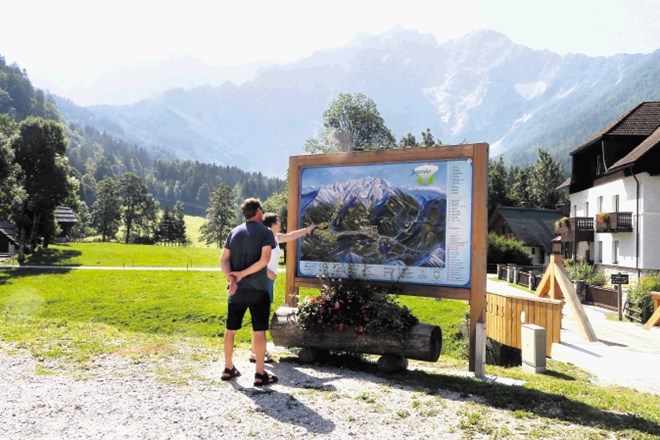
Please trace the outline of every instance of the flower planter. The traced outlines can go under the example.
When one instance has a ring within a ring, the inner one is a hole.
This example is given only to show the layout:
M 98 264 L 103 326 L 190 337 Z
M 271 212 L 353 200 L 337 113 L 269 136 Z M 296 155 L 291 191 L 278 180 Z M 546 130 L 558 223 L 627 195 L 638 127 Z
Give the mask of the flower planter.
M 309 362 L 314 360 L 314 351 L 341 351 L 380 355 L 384 357 L 379 363 L 379 369 L 390 369 L 385 364 L 404 364 L 401 359 L 414 359 L 434 362 L 438 360 L 442 344 L 442 335 L 440 327 L 427 324 L 416 324 L 404 335 L 400 337 L 384 334 L 359 334 L 350 329 L 342 330 L 335 329 L 316 332 L 303 330 L 297 323 L 296 308 L 280 307 L 273 316 L 270 326 L 270 332 L 274 344 L 278 346 L 308 348 L 313 350 L 305 352 L 300 361 Z M 392 370 L 405 369 L 405 364 L 403 368 L 395 368 Z

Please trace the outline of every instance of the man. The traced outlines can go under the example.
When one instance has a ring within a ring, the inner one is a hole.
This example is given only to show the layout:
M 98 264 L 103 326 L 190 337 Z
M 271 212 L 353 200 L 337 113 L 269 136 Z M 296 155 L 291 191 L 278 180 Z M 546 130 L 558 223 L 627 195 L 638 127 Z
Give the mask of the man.
M 220 261 L 221 269 L 229 280 L 229 299 L 226 331 L 224 340 L 225 366 L 221 379 L 226 381 L 240 376 L 240 372 L 233 366 L 233 353 L 236 330 L 240 330 L 245 313 L 249 308 L 252 321 L 252 344 L 256 356 L 255 377 L 254 386 L 261 386 L 277 382 L 278 378 L 265 372 L 264 367 L 264 360 L 266 349 L 266 338 L 265 333 L 269 326 L 270 304 L 268 288 L 267 266 L 272 250 L 276 245 L 274 235 L 268 227 L 261 225 L 263 214 L 259 199 L 249 198 L 242 203 L 241 208 L 246 222 L 232 229 L 226 240 Z

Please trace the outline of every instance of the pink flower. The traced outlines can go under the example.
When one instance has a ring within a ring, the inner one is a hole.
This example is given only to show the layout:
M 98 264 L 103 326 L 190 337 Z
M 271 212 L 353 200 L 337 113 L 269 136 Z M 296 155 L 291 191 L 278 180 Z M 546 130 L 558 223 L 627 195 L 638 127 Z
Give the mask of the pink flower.
M 337 301 L 335 303 L 335 309 L 336 309 L 340 308 L 340 303 L 341 302 Z

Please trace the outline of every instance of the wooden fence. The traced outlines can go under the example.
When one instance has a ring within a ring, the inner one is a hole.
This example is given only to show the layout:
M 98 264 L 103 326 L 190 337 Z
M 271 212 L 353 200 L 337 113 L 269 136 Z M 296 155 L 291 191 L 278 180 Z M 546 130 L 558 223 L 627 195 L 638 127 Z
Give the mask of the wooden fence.
M 597 286 L 587 285 L 586 287 L 585 298 L 584 302 L 588 304 L 593 304 L 605 308 L 616 311 L 618 310 L 618 294 L 617 290 L 605 288 Z
M 521 313 L 525 311 L 525 323 L 538 325 L 546 329 L 546 355 L 550 356 L 553 342 L 560 342 L 560 337 L 562 313 L 562 301 L 535 296 L 521 291 L 520 293 L 498 293 L 486 292 L 486 336 L 506 346 L 520 349 L 522 345 L 521 338 Z
M 541 266 L 520 266 L 511 264 L 507 265 L 498 263 L 496 271 L 498 278 L 503 280 L 529 288 L 531 290 L 535 290 L 543 276 L 545 268 Z

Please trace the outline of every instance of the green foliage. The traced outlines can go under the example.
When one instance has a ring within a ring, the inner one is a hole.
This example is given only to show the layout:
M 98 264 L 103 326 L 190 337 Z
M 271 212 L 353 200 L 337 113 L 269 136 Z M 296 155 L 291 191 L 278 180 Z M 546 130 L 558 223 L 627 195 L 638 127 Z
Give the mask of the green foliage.
M 96 233 L 92 225 L 93 220 L 92 215 L 85 202 L 81 202 L 78 207 L 76 214 L 78 222 L 71 229 L 71 239 L 74 240 L 81 241 L 87 237 Z
M 404 335 L 418 320 L 406 306 L 399 305 L 383 288 L 368 282 L 349 279 L 345 280 L 326 279 L 318 297 L 308 298 L 298 306 L 298 322 L 301 328 L 307 331 L 321 332 L 329 329 L 352 330 L 356 333 Z
M 219 184 L 225 184 L 231 188 L 235 198 L 241 200 L 250 197 L 254 197 L 265 200 L 273 194 L 282 191 L 286 185 L 282 179 L 264 176 L 260 173 L 251 173 L 241 170 L 234 166 L 224 166 L 213 164 L 207 164 L 189 160 L 169 160 L 161 159 L 155 161 L 152 168 L 148 170 L 145 180 L 150 190 L 161 203 L 173 204 L 177 201 L 181 201 L 184 205 L 186 214 L 204 215 L 210 201 L 212 192 Z
M 508 189 L 507 174 L 502 157 L 498 161 L 489 163 L 488 176 L 488 213 L 491 214 L 498 205 L 505 206 L 510 206 L 511 202 L 510 196 L 507 193 Z
M 236 222 L 236 207 L 234 203 L 234 194 L 230 187 L 221 182 L 215 189 L 211 197 L 211 201 L 206 211 L 206 221 L 200 229 L 200 237 L 205 241 L 207 245 L 214 244 L 220 247 L 231 228 Z
M 324 130 L 318 138 L 307 139 L 304 149 L 310 153 L 323 152 L 371 150 L 394 147 L 396 143 L 395 138 L 385 124 L 383 119 L 377 109 L 375 102 L 363 94 L 340 93 L 337 97 L 323 113 L 324 123 Z
M 288 190 L 285 190 L 274 194 L 266 200 L 262 204 L 264 212 L 273 212 L 277 214 L 279 219 L 281 223 L 281 232 L 283 233 L 287 232 L 288 210 Z
M 580 260 L 576 262 L 569 260 L 567 260 L 565 265 L 567 274 L 571 280 L 576 281 L 581 280 L 585 281 L 587 285 L 601 286 L 605 285 L 607 280 L 606 276 L 603 272 L 599 272 L 594 265 L 585 260 Z
M 402 136 L 399 142 L 399 147 L 404 148 L 416 147 L 417 146 L 417 142 L 415 136 L 411 133 L 409 132 L 405 134 L 407 135 Z
M 530 189 L 530 185 L 532 173 L 532 168 L 519 168 L 511 171 L 513 179 L 513 183 L 510 190 L 509 197 L 515 206 L 525 206 L 532 207 L 532 198 Z
M 426 128 L 422 133 L 422 146 L 426 147 L 437 146 L 441 146 L 443 142 L 438 139 L 436 141 L 430 131 L 430 128 Z
M 488 233 L 487 256 L 487 260 L 489 264 L 508 264 L 529 265 L 531 262 L 531 258 L 527 253 L 523 245 L 520 241 L 495 234 L 496 233 Z
M 16 123 L 7 115 L 0 114 L 0 219 L 7 219 L 18 204 L 22 203 L 25 194 L 21 192 L 17 180 L 19 171 L 18 166 L 14 164 L 14 153 L 8 142 L 10 137 L 16 132 Z
M 23 260 L 26 247 L 33 248 L 43 240 L 46 244 L 55 232 L 53 213 L 57 206 L 63 204 L 76 191 L 75 182 L 68 178 L 68 162 L 65 155 L 66 143 L 62 126 L 57 122 L 31 116 L 23 120 L 18 127 L 18 131 L 8 140 L 14 154 L 13 160 L 17 170 L 17 182 L 25 196 L 20 205 L 15 205 L 13 216 L 19 239 L 19 260 Z
M 126 173 L 119 178 L 120 211 L 125 233 L 125 243 L 129 243 L 135 241 L 136 239 L 149 240 L 153 238 L 153 234 L 156 224 L 158 208 L 158 203 L 150 193 L 143 179 L 133 173 Z
M 524 168 L 513 168 L 506 170 L 502 156 L 498 161 L 489 163 L 488 202 L 488 208 L 490 214 L 497 205 L 510 206 L 524 206 L 530 208 L 555 209 L 558 204 L 564 203 L 567 199 L 566 193 L 554 190 L 563 182 L 564 176 L 562 167 L 559 162 L 554 160 L 546 150 L 540 148 L 536 151 L 538 156 L 534 165 Z
M 533 168 L 531 182 L 530 193 L 532 200 L 533 206 L 540 208 L 554 209 L 560 200 L 560 194 L 554 189 L 561 184 L 563 180 L 563 172 L 561 164 L 553 159 L 546 150 L 539 148 L 537 152 L 538 156 Z
M 19 122 L 30 116 L 35 116 L 53 120 L 57 120 L 59 117 L 57 110 L 51 98 L 46 96 L 42 90 L 34 89 L 25 71 L 15 64 L 8 66 L 4 57 L 0 56 L 0 114 L 7 114 L 13 119 Z
M 660 273 L 654 275 L 643 277 L 634 285 L 628 290 L 628 301 L 629 305 L 635 308 L 639 311 L 639 316 L 640 322 L 645 322 L 650 318 L 654 311 L 653 308 L 653 300 L 651 294 L 652 291 L 660 291 Z
M 180 202 L 177 203 L 171 212 L 167 207 L 163 212 L 157 226 L 154 237 L 156 242 L 173 243 L 181 245 L 187 243 L 185 221 L 183 211 L 183 204 Z
M 212 195 L 211 201 L 207 209 L 206 222 L 200 229 L 200 237 L 205 241 L 207 245 L 215 244 L 216 246 L 220 247 L 231 228 L 236 222 L 236 207 L 234 203 L 234 194 L 229 186 L 221 183 L 217 186 Z
M 119 228 L 121 217 L 120 188 L 118 182 L 111 178 L 107 178 L 98 183 L 98 191 L 96 200 L 92 206 L 91 212 L 93 225 L 101 236 L 103 242 L 114 239 Z

